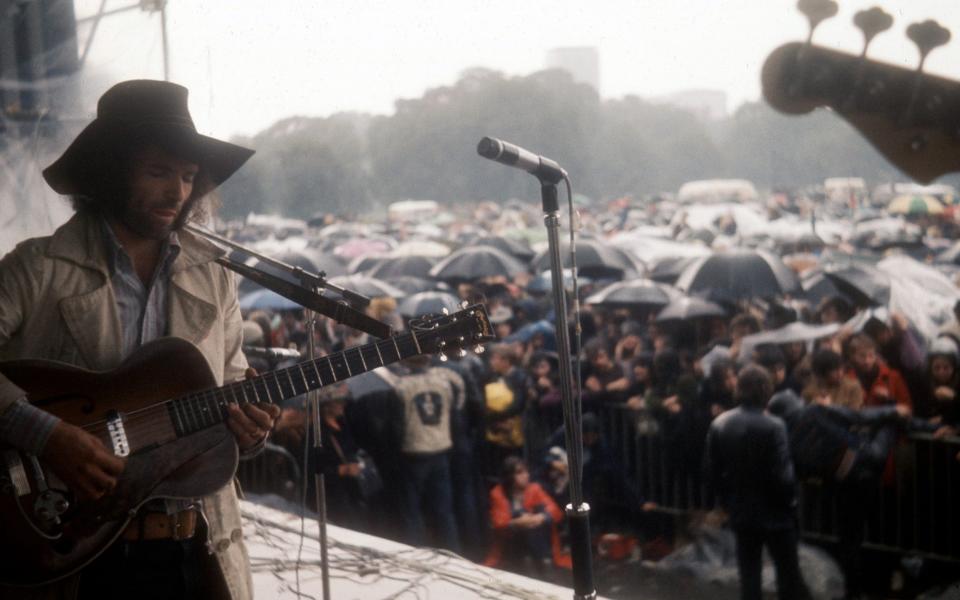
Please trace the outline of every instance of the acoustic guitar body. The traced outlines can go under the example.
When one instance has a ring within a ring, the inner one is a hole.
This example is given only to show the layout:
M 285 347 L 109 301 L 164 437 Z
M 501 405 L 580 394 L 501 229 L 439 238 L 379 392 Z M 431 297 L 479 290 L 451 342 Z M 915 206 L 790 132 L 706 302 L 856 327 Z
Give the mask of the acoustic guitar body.
M 143 502 L 153 498 L 196 498 L 215 492 L 231 481 L 237 467 L 238 451 L 233 436 L 222 422 L 186 435 L 178 435 L 175 419 L 165 401 L 217 385 L 203 355 L 190 342 L 166 337 L 143 346 L 118 368 L 108 372 L 95 372 L 51 361 L 27 360 L 0 363 L 0 372 L 27 392 L 32 403 L 70 423 L 85 428 L 127 461 L 115 491 L 94 503 L 79 503 L 42 461 L 8 448 L 4 449 L 0 475 L 0 524 L 2 528 L 0 582 L 12 585 L 37 585 L 68 576 L 90 562 L 119 536 Z

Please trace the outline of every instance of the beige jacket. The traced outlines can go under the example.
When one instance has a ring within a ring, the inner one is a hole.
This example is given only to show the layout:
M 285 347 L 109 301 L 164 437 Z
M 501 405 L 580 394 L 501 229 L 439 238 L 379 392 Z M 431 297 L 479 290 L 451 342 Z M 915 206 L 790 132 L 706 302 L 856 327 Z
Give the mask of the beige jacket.
M 48 237 L 26 240 L 0 261 L 0 360 L 34 358 L 58 360 L 97 371 L 115 368 L 120 364 L 121 328 L 99 224 L 94 218 L 77 215 Z M 186 231 L 179 233 L 182 248 L 171 269 L 168 322 L 170 334 L 191 341 L 203 353 L 218 383 L 242 379 L 247 363 L 241 351 L 241 322 L 234 276 L 214 261 L 224 251 Z M 203 512 L 208 522 L 208 548 L 216 558 L 232 600 L 247 600 L 253 596 L 247 551 L 242 538 L 240 509 L 235 489 L 232 484 L 202 499 Z M 71 598 L 76 585 L 76 577 L 51 586 L 13 592 L 0 588 L 2 598 Z M 24 393 L 0 374 L 0 414 Z

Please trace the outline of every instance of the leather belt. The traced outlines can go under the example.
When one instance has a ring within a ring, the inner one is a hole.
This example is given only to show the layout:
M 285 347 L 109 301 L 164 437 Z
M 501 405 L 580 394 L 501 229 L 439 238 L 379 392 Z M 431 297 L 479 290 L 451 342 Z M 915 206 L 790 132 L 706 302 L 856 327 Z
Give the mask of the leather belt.
M 196 534 L 199 510 L 191 508 L 172 514 L 148 512 L 137 515 L 122 533 L 121 538 L 126 541 L 179 540 L 191 539 Z

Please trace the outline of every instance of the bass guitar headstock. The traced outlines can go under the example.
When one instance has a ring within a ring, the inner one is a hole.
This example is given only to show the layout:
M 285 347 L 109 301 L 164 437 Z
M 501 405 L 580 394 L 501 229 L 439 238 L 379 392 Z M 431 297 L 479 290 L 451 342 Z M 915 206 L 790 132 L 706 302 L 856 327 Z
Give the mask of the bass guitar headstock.
M 423 354 L 439 354 L 442 361 L 454 356 L 464 356 L 469 348 L 478 354 L 484 351 L 482 344 L 496 339 L 485 307 L 478 303 L 464 308 L 456 313 L 439 315 L 426 315 L 411 321 L 410 327 L 415 335 Z
M 905 31 L 917 47 L 920 59 L 917 68 L 912 70 L 867 58 L 867 50 L 875 37 L 892 26 L 894 18 L 877 7 L 856 13 L 854 23 L 863 34 L 864 44 L 861 53 L 856 55 L 825 48 L 812 43 L 813 32 L 818 24 L 836 13 L 836 4 L 830 0 L 800 0 L 798 7 L 810 20 L 810 35 L 806 42 L 789 43 L 774 50 L 765 62 L 762 73 L 763 94 L 768 103 L 776 109 L 787 114 L 806 114 L 820 107 L 828 107 L 846 119 L 888 160 L 917 181 L 927 183 L 945 174 L 960 170 L 960 82 L 924 73 L 923 68 L 929 52 L 949 42 L 950 32 L 932 20 L 911 24 Z

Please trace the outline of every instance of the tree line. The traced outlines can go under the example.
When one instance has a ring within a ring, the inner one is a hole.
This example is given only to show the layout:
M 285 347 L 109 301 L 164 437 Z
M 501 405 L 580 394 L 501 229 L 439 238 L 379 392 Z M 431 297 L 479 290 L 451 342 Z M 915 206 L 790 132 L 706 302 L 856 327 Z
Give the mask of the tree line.
M 832 176 L 860 176 L 875 184 L 904 179 L 846 122 L 825 110 L 801 117 L 783 116 L 761 102 L 744 104 L 722 122 L 704 123 L 682 109 L 651 103 L 635 96 L 603 101 L 591 87 L 576 83 L 565 71 L 549 70 L 514 78 L 488 69 L 471 69 L 453 85 L 428 90 L 421 98 L 397 100 L 394 114 L 379 116 L 343 112 L 326 118 L 290 117 L 251 137 L 233 140 L 258 150 L 256 156 L 222 188 L 224 217 L 241 217 L 251 211 L 305 218 L 320 212 L 357 214 L 400 199 L 432 199 L 447 204 L 470 203 L 485 199 L 539 199 L 537 180 L 524 173 L 481 159 L 476 152 L 477 141 L 487 135 L 504 139 L 553 158 L 570 173 L 576 192 L 600 200 L 629 195 L 637 198 L 677 189 L 683 182 L 696 179 L 737 177 L 749 179 L 762 188 L 805 186 Z

